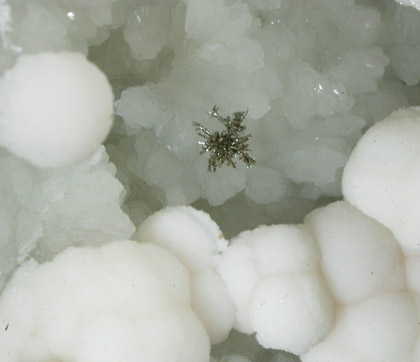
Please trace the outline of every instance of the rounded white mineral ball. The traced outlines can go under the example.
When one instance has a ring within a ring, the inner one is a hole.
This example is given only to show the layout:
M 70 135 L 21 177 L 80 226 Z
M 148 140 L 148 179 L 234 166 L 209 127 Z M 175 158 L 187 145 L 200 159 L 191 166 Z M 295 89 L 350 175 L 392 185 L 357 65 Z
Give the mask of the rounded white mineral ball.
M 420 107 L 410 107 L 395 111 L 382 121 L 377 123 L 366 132 L 357 144 L 345 166 L 342 183 L 343 198 L 367 215 L 375 219 L 390 229 L 402 248 L 406 256 L 420 256 L 420 231 L 417 211 L 420 207 L 420 194 L 418 185 L 420 178 Z
M 334 321 L 335 307 L 331 294 L 319 269 L 319 252 L 316 242 L 303 225 L 274 225 L 272 226 L 261 226 L 253 230 L 243 232 L 233 239 L 223 254 L 219 268 L 219 272 L 237 309 L 235 327 L 239 331 L 250 334 L 256 332 L 256 339 L 265 348 L 280 349 L 297 354 L 304 354 L 327 335 Z
M 316 209 L 306 216 L 305 223 L 311 230 L 320 248 L 322 270 L 335 300 L 339 303 L 345 304 L 354 303 L 381 292 L 402 290 L 406 287 L 404 265 L 401 251 L 397 242 L 393 237 L 390 231 L 382 225 L 364 214 L 346 202 L 335 202 L 326 207 Z
M 418 329 L 414 306 L 408 292 L 403 293 L 392 293 L 378 294 L 359 302 L 345 306 L 341 305 L 338 309 L 335 324 L 329 335 L 306 354 L 300 357 L 303 362 L 360 362 L 413 361 L 414 348 Z
M 227 338 L 234 322 L 235 314 L 235 309 L 224 283 L 216 271 L 221 252 L 227 248 L 227 242 L 218 226 L 207 213 L 190 207 L 180 206 L 176 207 L 169 207 L 155 213 L 145 220 L 139 227 L 137 233 L 139 241 L 158 244 L 180 260 L 188 269 L 191 276 L 191 295 L 193 308 L 205 326 L 212 344 L 219 343 Z
M 92 154 L 107 136 L 112 124 L 113 110 L 113 95 L 111 87 L 105 75 L 81 54 L 68 52 L 46 53 L 22 55 L 14 66 L 6 72 L 0 82 L 0 143 L 12 153 L 29 161 L 38 167 L 56 168 L 78 163 Z
M 188 271 L 177 259 L 158 245 L 128 241 L 114 241 L 100 248 L 69 248 L 55 257 L 51 262 L 39 264 L 32 259 L 21 265 L 0 297 L 0 361 L 5 362 L 31 361 L 124 362 L 150 361 L 157 362 L 208 362 L 210 357 L 208 335 L 190 304 L 190 279 Z

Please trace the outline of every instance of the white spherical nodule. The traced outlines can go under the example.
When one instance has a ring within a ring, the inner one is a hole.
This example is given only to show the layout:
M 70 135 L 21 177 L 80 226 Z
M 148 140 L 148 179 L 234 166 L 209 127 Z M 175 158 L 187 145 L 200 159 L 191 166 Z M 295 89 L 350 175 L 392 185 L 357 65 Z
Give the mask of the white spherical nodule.
M 176 257 L 193 272 L 214 267 L 218 253 L 225 250 L 227 246 L 227 242 L 218 226 L 210 217 L 207 213 L 197 210 L 192 207 L 179 206 L 177 207 L 169 207 L 153 214 L 148 218 L 138 227 L 137 234 L 138 240 L 142 242 L 151 242 L 161 246 L 170 252 Z
M 321 261 L 321 267 L 335 300 L 343 304 L 351 304 L 381 292 L 398 291 L 406 287 L 403 257 L 398 244 L 389 230 L 375 220 L 370 218 L 345 201 L 339 201 L 322 208 L 318 208 L 305 217 L 305 223 L 311 230 L 320 247 Z
M 103 362 L 119 361 L 130 362 L 143 361 L 166 362 L 207 362 L 210 357 L 210 345 L 208 336 L 203 325 L 190 305 L 190 279 L 188 271 L 177 259 L 158 245 L 128 241 L 114 241 L 100 248 L 69 248 L 47 263 L 39 264 L 32 259 L 21 265 L 0 297 L 0 361 L 5 362 L 14 362 L 26 360 L 52 361 Z
M 137 234 L 138 240 L 142 242 L 150 242 L 161 246 L 181 261 L 188 269 L 191 276 L 191 288 L 192 306 L 195 311 L 205 326 L 212 344 L 220 343 L 227 338 L 234 323 L 235 315 L 235 308 L 224 283 L 216 272 L 221 252 L 227 248 L 227 242 L 218 226 L 207 213 L 197 210 L 192 207 L 180 206 L 176 207 L 169 207 L 157 212 L 149 217 L 138 227 Z
M 29 161 L 36 166 L 46 168 L 57 168 L 77 163 L 84 160 L 94 152 L 107 136 L 112 125 L 113 111 L 113 95 L 111 87 L 105 75 L 93 64 L 88 61 L 82 54 L 69 52 L 45 53 L 22 55 L 12 69 L 8 70 L 0 81 L 0 143 L 12 153 Z
M 235 315 L 235 308 L 227 291 L 225 284 L 215 271 L 208 269 L 191 275 L 191 304 L 194 310 L 206 328 L 211 344 L 219 343 L 227 339 L 234 323 Z
M 408 292 L 403 293 L 393 293 L 379 294 L 359 302 L 346 306 L 340 306 L 337 313 L 335 325 L 328 336 L 306 354 L 300 357 L 303 362 L 357 362 L 412 361 L 414 347 L 418 329 L 414 306 Z
M 420 194 L 418 186 L 420 178 L 420 145 L 418 141 L 420 137 L 420 107 L 409 107 L 400 109 L 392 113 L 382 121 L 377 123 L 366 132 L 355 147 L 345 167 L 342 182 L 342 188 L 344 199 L 352 204 L 367 215 L 375 219 L 391 230 L 406 256 L 420 256 L 420 230 L 418 226 L 418 210 L 420 206 Z
M 301 354 L 306 352 L 324 338 L 329 332 L 334 320 L 335 307 L 327 286 L 321 274 L 314 271 L 310 273 L 296 273 L 295 275 L 273 276 L 263 279 L 257 286 L 254 291 L 250 309 L 250 319 L 255 329 L 257 341 L 265 348 L 283 349 L 296 354 Z
M 303 354 L 327 336 L 334 321 L 335 305 L 324 278 L 319 269 L 319 252 L 316 242 L 311 236 L 308 229 L 301 225 L 275 225 L 271 226 L 261 226 L 251 231 L 245 231 L 234 238 L 224 253 L 218 270 L 236 307 L 236 315 L 235 328 L 244 333 L 250 334 L 256 332 L 256 339 L 265 348 L 281 349 L 296 354 Z

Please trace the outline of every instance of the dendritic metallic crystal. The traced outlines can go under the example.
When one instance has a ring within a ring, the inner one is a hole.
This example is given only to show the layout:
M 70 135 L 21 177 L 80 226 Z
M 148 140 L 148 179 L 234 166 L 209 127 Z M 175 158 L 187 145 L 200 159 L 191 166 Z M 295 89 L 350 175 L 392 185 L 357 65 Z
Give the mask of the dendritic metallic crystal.
M 225 126 L 225 130 L 221 132 L 216 131 L 212 133 L 206 128 L 196 122 L 193 122 L 197 132 L 206 141 L 200 141 L 202 148 L 200 154 L 211 152 L 208 163 L 208 172 L 214 172 L 225 163 L 229 166 L 236 168 L 235 156 L 245 163 L 247 167 L 251 167 L 257 161 L 248 154 L 249 150 L 248 140 L 251 135 L 244 135 L 246 128 L 242 123 L 246 117 L 248 111 L 237 112 L 233 113 L 232 117 L 223 117 L 219 115 L 217 106 L 214 106 L 212 110 L 208 112 L 212 118 L 216 118 Z

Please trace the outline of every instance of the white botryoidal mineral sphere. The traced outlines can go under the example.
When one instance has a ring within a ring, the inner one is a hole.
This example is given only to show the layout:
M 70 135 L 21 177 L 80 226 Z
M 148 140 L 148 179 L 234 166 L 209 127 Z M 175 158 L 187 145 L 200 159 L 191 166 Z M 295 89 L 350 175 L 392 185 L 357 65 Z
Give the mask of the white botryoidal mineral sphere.
M 377 123 L 367 131 L 359 141 L 349 158 L 344 170 L 342 182 L 342 188 L 344 199 L 352 204 L 364 213 L 380 222 L 390 230 L 400 245 L 406 257 L 420 257 L 420 233 L 418 215 L 418 211 L 420 207 L 420 191 L 418 186 L 420 178 L 420 107 L 406 107 L 392 113 L 382 121 Z
M 55 257 L 51 262 L 39 264 L 32 259 L 21 265 L 0 297 L 0 361 L 5 362 L 33 361 L 124 362 L 150 361 L 157 362 L 208 362 L 210 358 L 210 347 L 208 334 L 191 305 L 190 275 L 186 267 L 160 246 L 150 243 L 138 243 L 128 240 L 111 242 L 99 248 L 86 247 L 80 248 L 69 248 Z
M 78 163 L 92 154 L 107 136 L 112 125 L 114 99 L 111 87 L 105 75 L 81 54 L 69 52 L 47 52 L 37 54 L 23 55 L 19 57 L 14 67 L 7 71 L 0 80 L 0 144 L 14 154 L 27 160 L 38 167 L 56 168 Z

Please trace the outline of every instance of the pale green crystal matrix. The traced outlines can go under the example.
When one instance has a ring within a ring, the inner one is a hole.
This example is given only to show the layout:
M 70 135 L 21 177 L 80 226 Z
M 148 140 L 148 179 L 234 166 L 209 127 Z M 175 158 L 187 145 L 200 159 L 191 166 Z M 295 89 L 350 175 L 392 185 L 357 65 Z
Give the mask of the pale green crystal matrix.
M 30 254 L 42 261 L 50 258 L 69 245 L 99 244 L 115 239 L 130 238 L 135 226 L 153 211 L 165 205 L 190 204 L 210 212 L 228 237 L 262 223 L 296 222 L 316 205 L 341 195 L 340 184 L 342 169 L 354 145 L 366 128 L 399 107 L 420 103 L 420 12 L 400 5 L 391 0 L 120 0 L 0 0 L 0 72 L 10 68 L 20 54 L 51 50 L 72 50 L 85 54 L 105 72 L 113 86 L 116 102 L 115 125 L 106 145 L 82 165 L 55 171 L 40 171 L 1 150 L 0 158 L 0 288 L 11 271 Z M 250 155 L 258 161 L 251 169 L 238 161 L 236 169 L 224 166 L 213 173 L 207 172 L 208 154 L 200 155 L 200 138 L 195 132 L 193 121 L 209 129 L 220 130 L 221 125 L 206 114 L 215 104 L 223 115 L 247 110 L 246 127 L 249 138 Z M 229 350 L 222 361 L 248 361 L 244 356 L 237 356 L 238 351 Z M 270 354 L 266 361 L 287 361 L 289 357 Z M 256 361 L 257 352 L 246 357 Z
M 191 0 L 178 2 L 144 2 L 132 9 L 124 26 L 112 31 L 109 39 L 100 45 L 92 47 L 89 55 L 110 77 L 117 93 L 115 133 L 110 142 L 113 147 L 112 159 L 124 167 L 125 187 L 135 190 L 141 181 L 154 188 L 160 205 L 191 204 L 210 212 L 228 236 L 235 234 L 242 229 L 277 221 L 296 221 L 322 199 L 341 197 L 340 184 L 342 169 L 353 146 L 366 128 L 399 107 L 418 103 L 420 95 L 417 85 L 420 78 L 418 55 L 420 51 L 420 13 L 390 1 L 313 0 L 298 1 L 292 0 L 253 1 Z M 248 168 L 239 162 L 236 169 L 225 166 L 212 173 L 207 172 L 208 155 L 200 155 L 200 138 L 195 132 L 192 122 L 198 122 L 209 129 L 220 126 L 206 114 L 215 103 L 224 115 L 247 109 L 246 127 L 251 136 L 249 141 L 250 155 L 258 161 L 254 167 Z M 157 11 L 165 22 L 155 22 Z M 137 196 L 130 198 L 135 205 Z
M 134 231 L 134 226 L 127 215 L 120 208 L 125 192 L 121 184 L 115 177 L 115 166 L 109 163 L 105 150 L 102 146 L 92 157 L 80 165 L 60 170 L 49 171 L 39 170 L 25 162 L 7 154 L 1 149 L 0 154 L 0 286 L 1 290 L 8 274 L 29 255 L 40 261 L 48 260 L 71 245 L 100 245 L 116 239 L 129 238 Z

